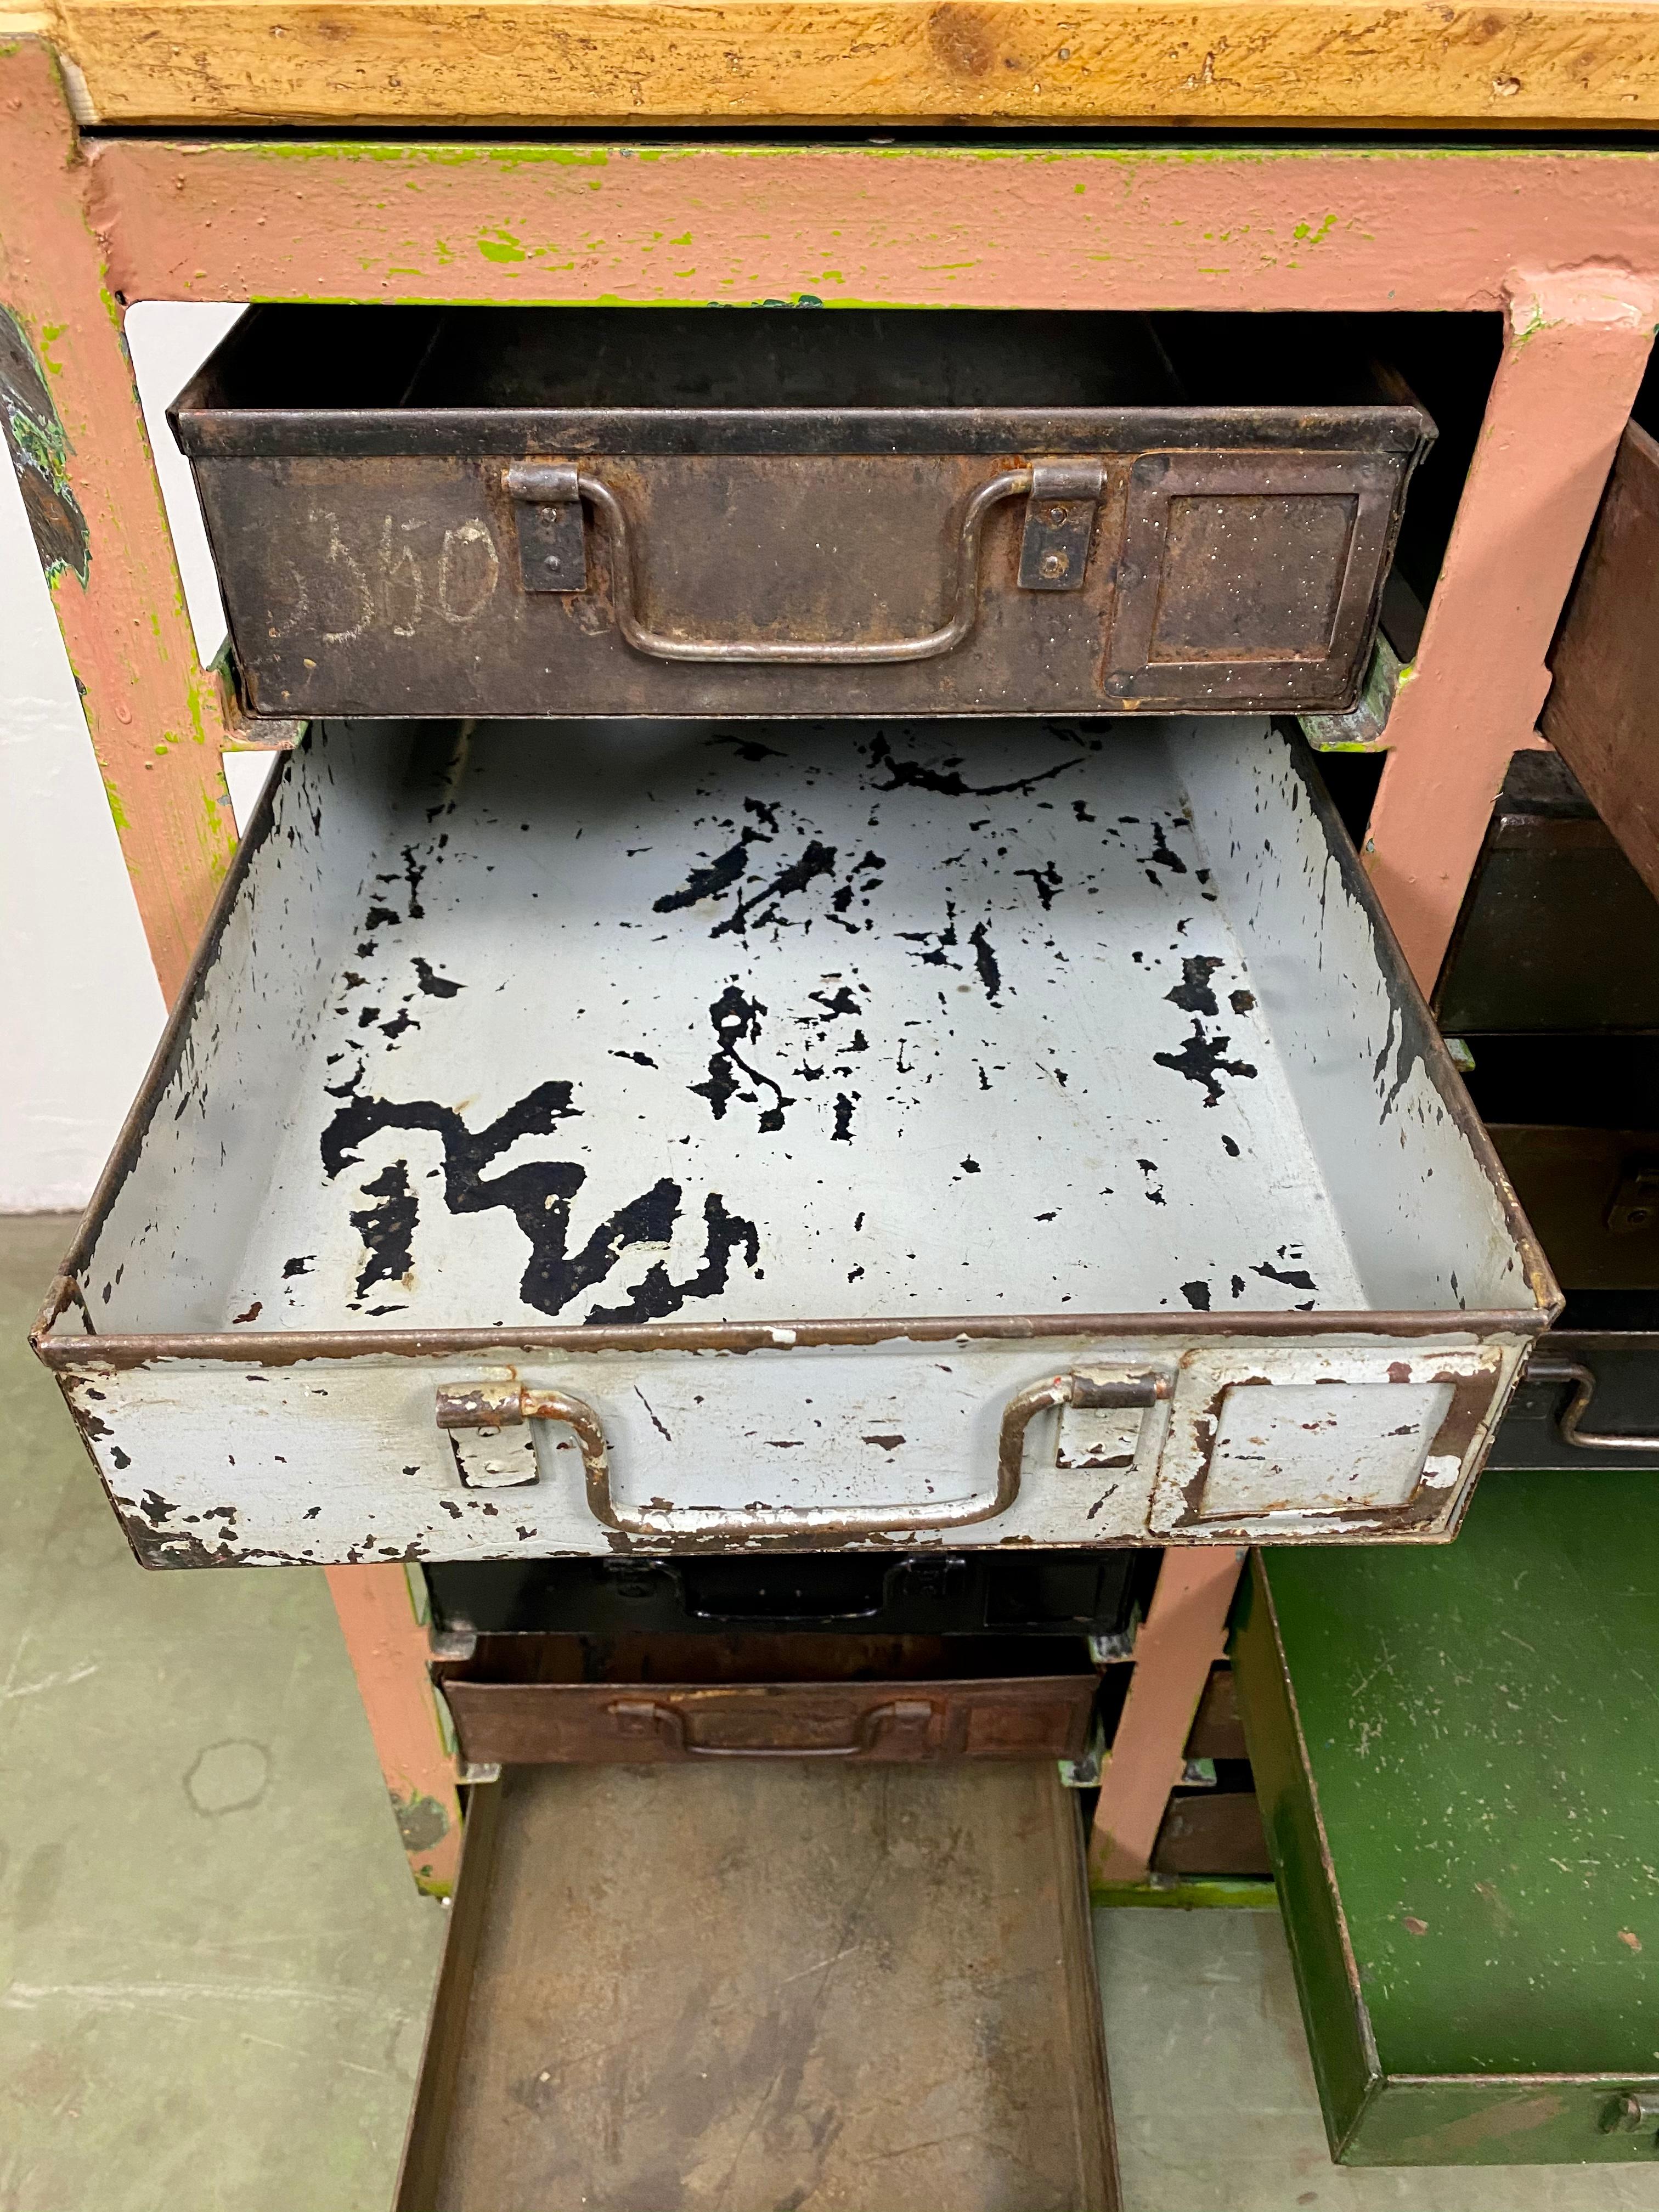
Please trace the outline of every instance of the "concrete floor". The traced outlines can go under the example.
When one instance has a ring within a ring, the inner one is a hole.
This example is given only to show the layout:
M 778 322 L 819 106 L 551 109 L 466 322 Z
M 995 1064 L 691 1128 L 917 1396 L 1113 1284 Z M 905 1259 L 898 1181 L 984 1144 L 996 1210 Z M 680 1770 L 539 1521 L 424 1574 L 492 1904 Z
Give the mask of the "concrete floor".
M 1329 2160 L 1282 1923 L 1275 1911 L 1129 1908 L 1097 1911 L 1094 1919 L 1125 2212 L 1659 2212 L 1659 2164 L 1611 2167 L 1336 2168 Z
M 146 1574 L 132 1561 L 52 1382 L 21 1340 L 70 1232 L 62 1218 L 0 1219 L 0 2212 L 383 2212 L 390 2199 L 446 1916 L 412 1889 L 322 1577 L 289 1571 Z
M 446 1917 L 410 1885 L 323 1581 L 297 1571 L 146 1574 L 131 1561 L 50 1379 L 29 1356 L 22 1337 L 72 1226 L 63 1218 L 0 1218 L 0 2212 L 384 2212 L 389 2203 Z M 1275 1914 L 1123 1910 L 1095 1917 L 1127 2212 L 1659 2212 L 1659 2168 L 1338 2172 L 1327 2157 L 1281 1929 Z M 872 2204 L 868 2212 L 934 2212 L 932 2207 Z

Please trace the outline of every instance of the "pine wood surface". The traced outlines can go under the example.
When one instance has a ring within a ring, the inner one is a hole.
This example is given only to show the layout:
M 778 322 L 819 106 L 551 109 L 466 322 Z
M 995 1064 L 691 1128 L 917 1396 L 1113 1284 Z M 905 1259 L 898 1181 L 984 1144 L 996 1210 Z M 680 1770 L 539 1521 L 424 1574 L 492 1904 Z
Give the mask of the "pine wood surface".
M 1659 0 L 1481 0 L 1481 4 L 1431 4 L 1425 0 L 58 0 L 55 7 L 0 9 L 0 29 L 48 34 L 68 63 L 82 121 L 113 124 L 498 125 L 708 124 L 1270 125 L 1470 128 L 1637 127 L 1659 120 Z

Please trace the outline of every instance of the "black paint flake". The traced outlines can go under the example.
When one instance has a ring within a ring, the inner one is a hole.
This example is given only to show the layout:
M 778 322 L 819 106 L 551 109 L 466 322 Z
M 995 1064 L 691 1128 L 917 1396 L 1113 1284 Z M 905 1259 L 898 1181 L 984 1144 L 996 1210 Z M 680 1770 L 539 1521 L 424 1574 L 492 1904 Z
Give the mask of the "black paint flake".
M 465 987 L 458 981 L 437 975 L 424 959 L 417 956 L 412 959 L 419 989 L 427 995 L 442 999 L 453 998 Z
M 1211 1295 L 1210 1285 L 1206 1280 L 1198 1279 L 1181 1285 L 1182 1292 L 1191 1308 L 1199 1311 L 1208 1311 L 1211 1308 Z
M 1153 850 L 1149 855 L 1142 857 L 1144 866 L 1164 868 L 1175 874 L 1184 874 L 1188 872 L 1186 863 L 1169 847 L 1162 824 L 1154 818 L 1151 824 Z
M 949 952 L 957 947 L 958 941 L 955 925 L 956 911 L 954 902 L 947 899 L 945 924 L 940 932 L 896 932 L 902 942 L 928 946 L 929 950 L 913 956 L 925 964 L 957 968 L 961 964 L 948 958 Z
M 1308 1291 L 1316 1291 L 1317 1285 L 1310 1273 L 1304 1268 L 1280 1268 L 1268 1262 L 1252 1264 L 1250 1271 L 1265 1279 Z
M 774 1103 L 762 1110 L 757 1125 L 761 1133 L 773 1133 L 783 1129 L 786 1109 L 797 1101 L 783 1093 L 776 1081 L 752 1066 L 738 1051 L 738 1044 L 758 1042 L 761 1020 L 768 1010 L 762 1003 L 746 998 L 733 981 L 708 1010 L 720 1043 L 708 1062 L 708 1081 L 690 1086 L 693 1093 L 708 1098 L 715 1120 L 724 1119 L 728 1103 L 734 1096 L 744 1103 L 759 1103 L 757 1090 L 744 1088 L 740 1077 L 772 1092 Z
M 836 850 L 811 839 L 798 860 L 775 877 L 771 883 L 750 898 L 742 901 L 709 932 L 712 938 L 735 932 L 745 933 L 750 918 L 757 913 L 760 927 L 781 921 L 775 903 L 807 887 L 813 880 L 833 872 L 836 860 Z
M 1219 1010 L 1209 978 L 1224 964 L 1220 958 L 1211 956 L 1197 956 L 1182 958 L 1183 981 L 1165 994 L 1166 1000 L 1189 1013 L 1215 1016 Z
M 1016 877 L 1031 880 L 1045 914 L 1052 906 L 1055 897 L 1063 886 L 1063 880 L 1051 859 L 1041 870 L 1034 868 L 1015 870 Z
M 655 899 L 653 912 L 664 915 L 694 906 L 702 900 L 720 895 L 741 878 L 749 866 L 749 845 L 746 837 L 703 867 L 690 870 L 682 888 Z
M 377 1281 L 401 1281 L 413 1269 L 412 1242 L 417 1218 L 417 1201 L 409 1185 L 407 1163 L 400 1159 L 388 1165 L 377 1178 L 361 1186 L 365 1198 L 378 1199 L 381 1203 L 349 1213 L 349 1222 L 361 1236 L 368 1255 L 356 1281 L 356 1299 L 360 1301 Z
M 835 1124 L 831 1141 L 852 1141 L 852 1123 L 856 1096 L 851 1097 L 843 1092 L 837 1094 L 835 1108 Z
M 374 1098 L 356 1098 L 337 1111 L 320 1139 L 321 1162 L 331 1182 L 360 1158 L 356 1149 L 386 1130 L 430 1131 L 443 1143 L 443 1202 L 457 1216 L 506 1207 L 532 1248 L 519 1289 L 524 1303 L 551 1316 L 562 1313 L 580 1293 L 603 1281 L 630 1245 L 668 1245 L 679 1214 L 683 1189 L 666 1177 L 611 1214 L 574 1255 L 567 1250 L 571 1202 L 587 1180 L 586 1168 L 574 1161 L 526 1162 L 485 1181 L 483 1170 L 523 1138 L 552 1133 L 561 1121 L 577 1114 L 569 1082 L 541 1084 L 477 1134 L 468 1129 L 459 1112 L 433 1102 L 399 1103 Z M 702 1207 L 707 1232 L 703 1264 L 690 1279 L 675 1283 L 659 1261 L 631 1291 L 628 1306 L 590 1311 L 589 1323 L 629 1322 L 662 1317 L 691 1297 L 715 1297 L 726 1288 L 732 1250 L 741 1248 L 752 1268 L 759 1255 L 754 1224 L 727 1213 L 718 1194 L 710 1194 Z M 366 1191 L 395 1200 L 384 1176 Z
M 1084 764 L 1082 755 L 1062 762 L 1051 768 L 1012 781 L 982 787 L 967 785 L 957 772 L 959 757 L 934 768 L 914 760 L 902 761 L 894 757 L 885 737 L 877 736 L 870 745 L 869 757 L 872 769 L 886 769 L 890 780 L 871 784 L 874 791 L 888 793 L 904 788 L 918 789 L 945 796 L 987 796 L 1030 793 L 1036 786 Z
M 985 925 L 982 921 L 970 933 L 969 940 L 975 950 L 976 970 L 988 1000 L 994 1005 L 999 1005 L 1001 980 L 999 964 Z
M 1206 1088 L 1206 1107 L 1214 1107 L 1224 1095 L 1217 1077 L 1224 1073 L 1243 1079 L 1255 1078 L 1258 1072 L 1255 1065 L 1243 1060 L 1230 1060 L 1224 1057 L 1230 1038 L 1226 1034 L 1206 1035 L 1201 1020 L 1194 1017 L 1192 1033 L 1178 1054 L 1154 1053 L 1153 1061 Z

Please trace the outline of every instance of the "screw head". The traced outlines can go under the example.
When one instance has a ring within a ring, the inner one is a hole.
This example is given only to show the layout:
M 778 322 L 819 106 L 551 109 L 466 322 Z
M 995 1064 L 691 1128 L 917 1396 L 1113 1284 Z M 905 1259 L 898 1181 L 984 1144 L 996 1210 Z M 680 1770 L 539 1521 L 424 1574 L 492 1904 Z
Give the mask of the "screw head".
M 1052 550 L 1042 556 L 1039 565 L 1041 573 L 1045 578 L 1058 579 L 1064 576 L 1069 569 L 1069 558 L 1063 551 Z

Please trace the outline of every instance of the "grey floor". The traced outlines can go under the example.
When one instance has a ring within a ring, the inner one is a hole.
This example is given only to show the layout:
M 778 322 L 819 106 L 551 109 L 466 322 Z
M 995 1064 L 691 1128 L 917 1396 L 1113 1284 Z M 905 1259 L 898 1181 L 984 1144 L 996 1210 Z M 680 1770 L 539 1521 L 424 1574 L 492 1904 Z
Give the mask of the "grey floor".
M 21 1340 L 70 1228 L 59 1219 L 0 1218 L 0 2212 L 386 2212 L 446 1921 L 410 1884 L 322 1578 L 292 1571 L 146 1575 L 131 1562 L 51 1383 Z M 1326 2156 L 1283 1937 L 1276 1914 L 1129 1910 L 1096 1916 L 1127 2212 L 1659 2212 L 1659 2169 L 1339 2172 Z M 932 2207 L 872 2205 L 869 2212 L 934 2212 Z

